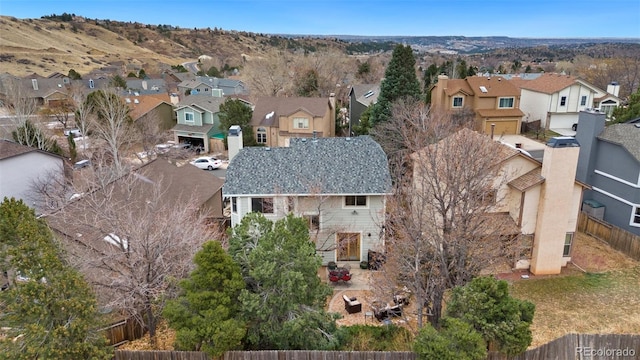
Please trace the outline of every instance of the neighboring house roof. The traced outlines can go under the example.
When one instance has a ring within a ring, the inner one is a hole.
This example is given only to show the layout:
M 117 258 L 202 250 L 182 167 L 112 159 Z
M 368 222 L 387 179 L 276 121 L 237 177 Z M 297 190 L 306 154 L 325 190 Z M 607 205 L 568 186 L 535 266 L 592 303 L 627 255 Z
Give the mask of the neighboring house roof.
M 305 139 L 295 138 L 291 139 L 290 147 L 273 148 L 253 147 L 243 148 L 233 159 L 229 165 L 223 190 L 224 196 L 236 196 L 241 195 L 252 196 L 295 195 L 326 195 L 355 194 L 369 195 L 390 193 L 391 182 L 386 155 L 378 143 L 368 136 L 359 136 L 354 138 L 331 138 Z
M 0 139 L 0 160 L 2 160 L 17 156 L 31 152 L 37 152 L 57 158 L 62 159 L 60 156 L 52 153 L 35 148 L 27 146 L 8 140 L 4 139 Z
M 463 128 L 439 141 L 442 142 L 453 142 L 454 144 L 463 143 L 469 141 L 480 141 L 484 142 L 486 146 L 492 146 L 498 154 L 495 160 L 499 163 L 515 156 L 521 155 L 519 151 L 506 145 L 500 143 L 491 139 L 491 137 L 489 136 L 467 128 Z M 415 160 L 429 148 L 440 146 L 436 143 L 415 152 L 410 156 Z M 528 158 L 526 155 L 522 155 Z M 534 161 L 531 157 L 532 162 Z
M 474 92 L 471 88 L 468 83 L 465 79 L 447 79 L 447 88 L 444 90 L 446 95 L 452 96 L 458 93 L 462 93 L 466 95 L 473 96 Z
M 380 93 L 380 84 L 360 84 L 358 85 L 353 85 L 350 91 L 354 93 L 356 97 L 356 101 L 364 105 L 364 106 L 368 106 L 377 102 L 378 97 Z
M 545 74 L 535 79 L 521 82 L 520 85 L 521 89 L 525 89 L 548 94 L 552 94 L 560 91 L 574 84 L 579 83 L 591 89 L 593 92 L 598 93 L 598 89 L 591 85 L 573 76 L 553 73 L 555 74 Z
M 515 85 L 501 77 L 470 76 L 465 79 L 468 83 L 474 94 L 479 97 L 492 97 L 515 96 L 520 96 L 520 90 Z
M 130 115 L 133 120 L 136 120 L 146 114 L 160 105 L 164 103 L 172 107 L 171 101 L 169 95 L 165 93 L 165 94 L 142 95 L 133 97 L 126 96 L 125 98 L 129 98 L 131 102 L 127 103 L 131 109 Z
M 189 125 L 181 124 L 177 124 L 171 129 L 174 131 L 184 131 L 194 133 L 201 133 L 205 134 L 209 133 L 214 126 L 214 124 L 206 124 L 202 126 Z
M 138 182 L 132 201 L 126 204 L 134 209 L 137 207 L 144 206 L 147 200 L 155 197 L 153 184 L 161 183 L 161 202 L 175 206 L 184 206 L 192 199 L 198 207 L 204 206 L 221 188 L 225 181 L 193 166 L 189 165 L 178 167 L 163 159 L 155 159 L 133 171 Z M 51 228 L 85 245 L 100 251 L 108 248 L 108 243 L 104 241 L 94 241 L 98 239 L 102 239 L 109 233 L 98 233 L 99 226 L 75 225 L 64 220 L 71 216 L 83 216 L 75 213 L 84 209 L 83 202 L 91 201 L 81 197 L 68 205 L 62 211 L 47 215 L 46 219 Z M 106 192 L 111 196 L 108 200 L 117 203 L 124 203 L 128 200 L 130 183 L 120 178 L 108 184 Z M 94 194 L 100 198 L 100 193 Z M 171 219 L 165 219 L 162 221 L 171 221 Z M 102 224 L 106 227 L 110 225 Z
M 541 166 L 534 169 L 509 182 L 508 185 L 512 187 L 521 192 L 525 191 L 532 187 L 542 183 L 545 179 L 541 174 Z
M 241 80 L 222 78 L 203 76 L 197 76 L 194 78 L 189 78 L 184 80 L 178 84 L 179 88 L 195 89 L 201 85 L 204 85 L 212 88 L 213 89 L 222 89 L 225 95 L 230 95 L 238 93 L 246 93 L 245 84 Z
M 639 163 L 640 161 L 640 128 L 635 125 L 637 124 L 629 123 L 620 123 L 607 126 L 598 137 L 598 139 L 610 142 L 621 146 L 627 150 Z
M 205 95 L 190 95 L 181 100 L 178 104 L 176 110 L 178 110 L 185 107 L 196 106 L 204 110 L 206 110 L 214 114 L 219 112 L 220 105 L 224 103 L 225 99 L 220 97 L 216 97 Z
M 126 82 L 128 89 L 136 91 L 141 94 L 145 94 L 160 93 L 167 92 L 167 85 L 165 79 L 127 79 Z
M 315 117 L 321 117 L 325 115 L 330 106 L 329 98 L 288 97 L 262 97 L 256 101 L 251 122 L 252 126 L 278 126 L 278 116 L 288 116 L 298 111 L 304 111 Z

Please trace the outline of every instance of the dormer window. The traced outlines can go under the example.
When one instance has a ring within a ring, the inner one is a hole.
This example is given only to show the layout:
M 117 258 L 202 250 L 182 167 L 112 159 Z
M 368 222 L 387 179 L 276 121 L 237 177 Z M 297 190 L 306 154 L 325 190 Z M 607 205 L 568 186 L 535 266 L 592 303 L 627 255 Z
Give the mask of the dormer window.
M 452 106 L 454 108 L 462 108 L 463 106 L 463 102 L 464 98 L 460 96 L 455 96 L 457 97 L 453 97 L 453 101 Z
M 296 129 L 309 129 L 309 119 L 307 118 L 294 118 L 293 121 L 293 128 Z
M 504 98 L 499 98 L 499 108 L 513 108 L 514 106 L 514 98 L 512 97 L 502 97 Z
M 567 98 L 566 96 L 562 96 L 560 100 L 560 106 L 566 106 L 566 102 Z
M 185 122 L 188 122 L 193 123 L 194 121 L 194 113 L 190 112 L 185 112 Z

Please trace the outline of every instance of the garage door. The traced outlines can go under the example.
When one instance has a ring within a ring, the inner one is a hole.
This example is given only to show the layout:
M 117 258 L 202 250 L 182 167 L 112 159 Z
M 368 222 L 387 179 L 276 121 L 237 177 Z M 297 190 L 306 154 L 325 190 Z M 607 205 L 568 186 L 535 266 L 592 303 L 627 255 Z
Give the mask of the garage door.
M 518 128 L 518 120 L 510 120 L 494 121 L 489 120 L 485 122 L 485 130 L 484 130 L 486 134 L 491 134 L 491 124 L 495 124 L 494 133 L 495 136 L 503 135 L 507 135 L 518 134 L 517 128 Z
M 549 129 L 571 129 L 573 124 L 577 122 L 578 118 L 578 114 L 552 114 Z

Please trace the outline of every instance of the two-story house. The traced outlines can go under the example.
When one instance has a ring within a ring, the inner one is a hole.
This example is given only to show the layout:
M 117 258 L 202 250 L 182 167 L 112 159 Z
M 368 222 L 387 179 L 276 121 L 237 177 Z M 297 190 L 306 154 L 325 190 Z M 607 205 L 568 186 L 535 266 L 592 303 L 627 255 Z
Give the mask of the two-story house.
M 177 124 L 173 127 L 174 141 L 181 143 L 187 143 L 195 147 L 203 148 L 205 153 L 209 153 L 212 148 L 211 143 L 213 139 L 224 139 L 223 133 L 220 129 L 220 121 L 218 116 L 220 105 L 224 102 L 224 98 L 220 97 L 193 95 L 185 98 L 179 102 L 175 110 L 176 114 Z
M 438 81 L 431 89 L 432 108 L 446 112 L 467 109 L 473 111 L 475 115 L 475 129 L 483 133 L 499 135 L 506 134 L 519 134 L 523 113 L 519 108 L 520 102 L 520 90 L 507 80 L 501 77 L 481 76 L 473 76 L 462 79 L 450 79 L 445 75 L 438 75 Z
M 525 113 L 524 121 L 531 122 L 540 121 L 542 127 L 561 133 L 567 133 L 578 121 L 578 112 L 594 107 L 594 99 L 603 92 L 590 84 L 573 76 L 561 74 L 544 74 L 532 80 L 517 82 L 521 89 L 520 109 Z
M 591 189 L 585 192 L 583 210 L 609 223 L 634 234 L 640 235 L 640 123 L 625 123 L 613 124 L 605 127 L 606 114 L 593 110 L 580 112 L 576 137 L 581 146 L 576 179 L 591 185 Z
M 550 141 L 544 148 L 544 157 L 542 163 L 534 159 L 519 149 L 491 139 L 488 135 L 467 129 L 463 129 L 431 146 L 441 148 L 436 150 L 415 152 L 412 156 L 414 167 L 413 180 L 418 194 L 423 182 L 424 167 L 431 163 L 425 159 L 435 154 L 442 154 L 447 149 L 464 148 L 466 143 L 471 142 L 492 149 L 486 153 L 495 155 L 495 159 L 490 159 L 498 171 L 488 187 L 487 194 L 494 202 L 489 209 L 493 222 L 493 231 L 500 231 L 500 238 L 514 240 L 516 234 L 528 248 L 521 252 L 530 256 L 515 259 L 514 267 L 527 268 L 534 274 L 557 274 L 570 260 L 573 235 L 576 229 L 584 184 L 576 181 L 574 177 L 580 148 L 574 138 L 561 138 Z
M 305 137 L 335 137 L 335 98 L 333 94 L 328 98 L 286 97 L 266 97 L 260 98 L 256 101 L 251 122 L 257 143 L 272 147 L 288 147 L 291 139 Z
M 390 193 L 391 183 L 386 156 L 381 147 L 369 135 L 350 138 L 292 138 L 288 147 L 251 147 L 240 149 L 230 162 L 223 188 L 223 196 L 231 201 L 231 226 L 237 226 L 248 212 L 259 212 L 272 221 L 279 219 L 290 213 L 306 218 L 309 224 L 310 235 L 325 264 L 330 261 L 364 261 L 368 259 L 368 250 L 381 251 L 383 244 L 383 225 L 385 221 L 385 196 Z M 241 133 L 229 131 L 230 155 L 232 146 L 238 143 L 233 137 L 242 137 Z

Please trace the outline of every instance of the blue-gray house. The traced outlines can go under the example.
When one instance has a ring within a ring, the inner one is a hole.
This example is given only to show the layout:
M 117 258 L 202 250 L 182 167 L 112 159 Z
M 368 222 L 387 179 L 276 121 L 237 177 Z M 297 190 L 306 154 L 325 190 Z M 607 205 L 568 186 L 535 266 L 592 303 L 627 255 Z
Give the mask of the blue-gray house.
M 585 192 L 584 197 L 583 210 L 613 225 L 640 236 L 640 124 L 632 123 L 622 123 L 605 126 L 606 113 L 591 110 L 580 112 L 576 138 L 581 146 L 576 176 L 577 180 L 581 181 L 590 185 L 592 189 Z

